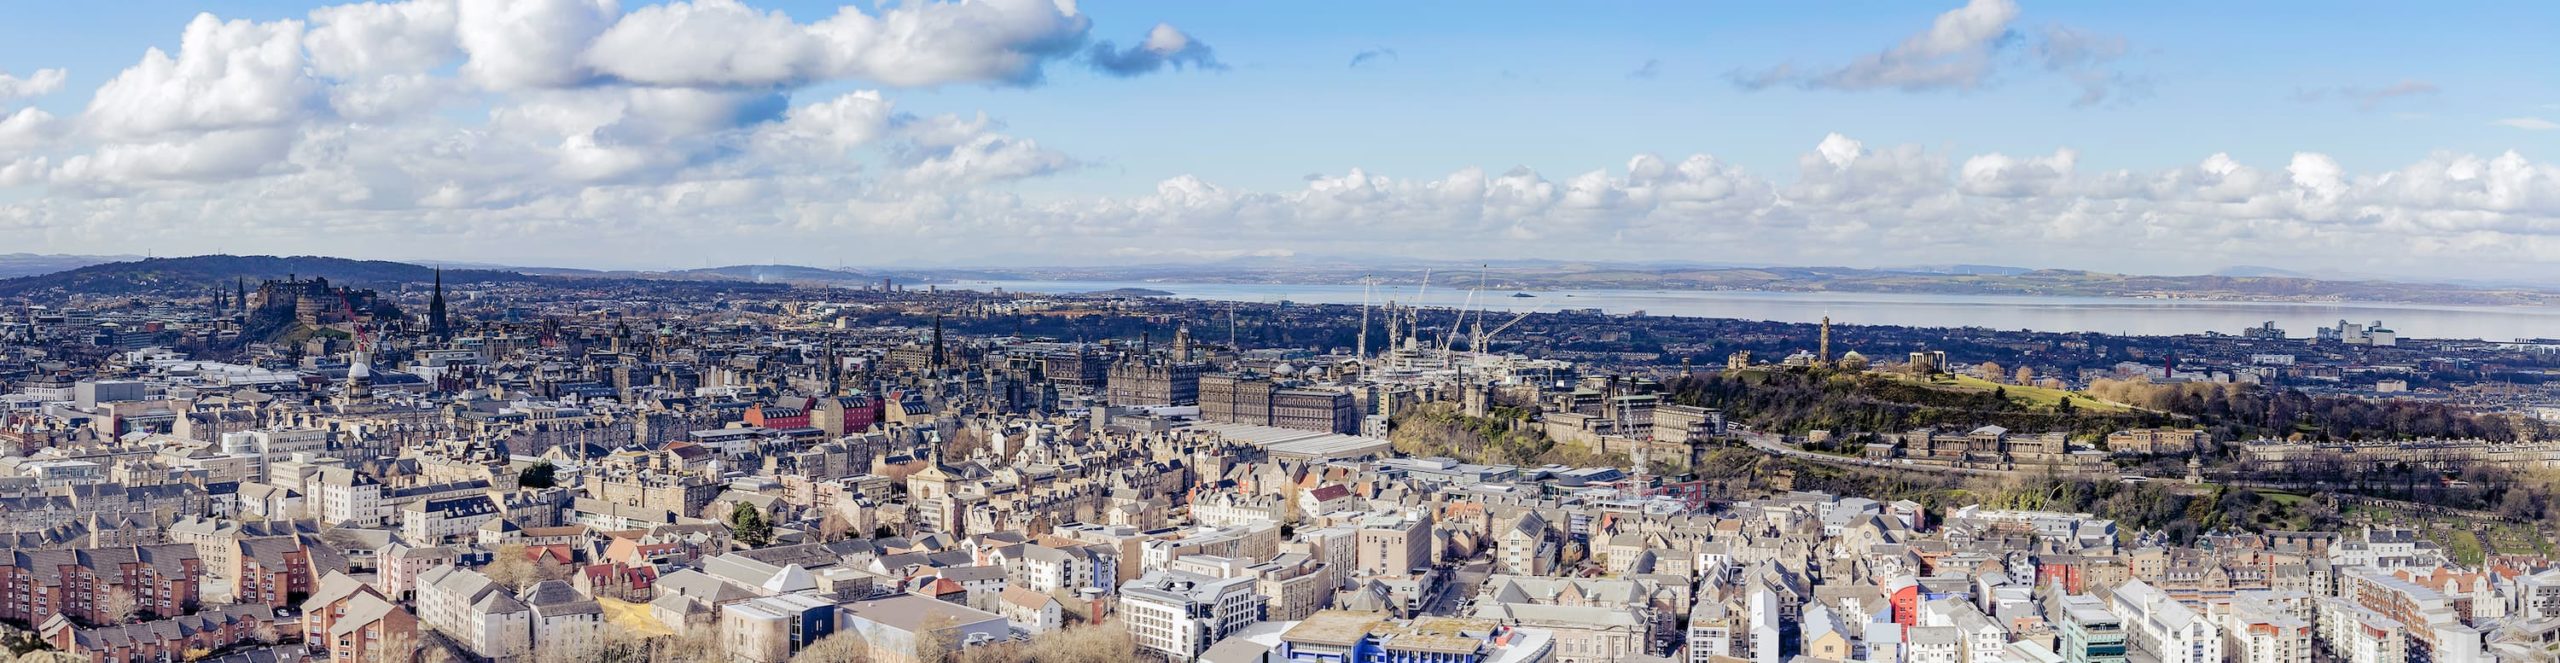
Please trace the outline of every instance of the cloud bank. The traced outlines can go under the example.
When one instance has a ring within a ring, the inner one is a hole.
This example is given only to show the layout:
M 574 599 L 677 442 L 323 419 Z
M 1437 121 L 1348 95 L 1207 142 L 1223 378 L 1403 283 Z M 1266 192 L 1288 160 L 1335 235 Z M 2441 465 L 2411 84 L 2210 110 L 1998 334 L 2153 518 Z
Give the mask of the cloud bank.
M 1068 4 L 1041 0 L 895 4 L 873 13 L 851 7 L 811 23 L 726 0 L 653 5 L 629 11 L 608 0 L 414 0 L 320 8 L 299 19 L 256 21 L 202 15 L 182 27 L 176 51 L 150 50 L 91 92 L 84 108 L 57 118 L 24 100 L 67 92 L 62 70 L 18 68 L 0 76 L 0 232 L 48 250 L 104 252 L 240 250 L 617 265 L 742 261 L 965 263 L 993 255 L 1040 255 L 1059 262 L 1345 254 L 1878 264 L 1982 262 L 2158 272 L 2291 257 L 2328 265 L 2423 265 L 2484 275 L 2549 274 L 2560 251 L 2560 167 L 2517 154 L 2440 153 L 2391 169 L 2357 171 L 2314 151 L 2271 165 L 2204 153 L 2185 166 L 2147 171 L 2092 169 L 2084 152 L 2065 145 L 2041 154 L 1958 153 L 1912 145 L 1872 145 L 1847 135 L 1809 136 L 1791 171 L 1748 170 L 1711 154 L 1629 156 L 1620 167 L 1576 173 L 1460 166 L 1444 173 L 1327 172 L 1290 187 L 1256 188 L 1167 172 L 1150 188 L 1107 195 L 1058 193 L 1021 185 L 1093 164 L 1012 132 L 996 117 L 901 111 L 900 90 L 951 85 L 1035 86 L 1050 67 L 1089 68 L 1108 78 L 1223 68 L 1205 41 L 1161 23 L 1130 45 L 1092 39 L 1090 21 Z M 1887 50 L 1838 69 L 1788 74 L 1787 80 L 1839 87 L 1928 88 L 1978 85 L 1997 63 L 1978 61 L 2019 32 L 2013 6 L 1978 0 Z M 2032 38 L 2038 71 L 2099 72 L 2125 48 L 2117 40 L 2055 28 Z M 2514 117 L 2505 126 L 2547 131 L 2551 122 Z

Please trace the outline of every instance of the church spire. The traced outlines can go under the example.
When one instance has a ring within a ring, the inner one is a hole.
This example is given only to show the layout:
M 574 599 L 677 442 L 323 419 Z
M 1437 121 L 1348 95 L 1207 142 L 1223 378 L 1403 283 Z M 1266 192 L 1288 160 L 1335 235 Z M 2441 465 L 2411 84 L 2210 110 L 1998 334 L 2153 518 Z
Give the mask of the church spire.
M 934 312 L 934 374 L 942 374 L 942 368 L 947 362 L 942 356 L 942 315 L 938 312 Z
M 428 334 L 440 340 L 448 339 L 451 331 L 441 275 L 442 270 L 439 266 L 434 272 L 434 283 L 428 310 Z

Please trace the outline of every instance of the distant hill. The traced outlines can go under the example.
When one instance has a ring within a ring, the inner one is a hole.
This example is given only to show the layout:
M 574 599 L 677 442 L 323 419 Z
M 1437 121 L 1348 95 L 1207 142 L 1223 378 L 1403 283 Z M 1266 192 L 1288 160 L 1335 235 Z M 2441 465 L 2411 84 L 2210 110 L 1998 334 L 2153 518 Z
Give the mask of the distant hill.
M 835 283 L 876 281 L 877 277 L 866 273 L 785 264 L 762 264 L 716 267 L 673 271 L 665 273 L 671 276 L 691 278 L 718 278 L 767 282 L 800 283 L 804 282 Z
M 307 256 L 292 257 L 211 255 L 177 258 L 157 258 L 90 265 L 52 273 L 0 280 L 0 296 L 22 296 L 46 294 L 118 295 L 125 294 L 186 294 L 231 287 L 238 280 L 253 284 L 268 279 L 320 277 L 353 286 L 386 287 L 404 283 L 424 283 L 435 279 L 434 268 L 406 263 Z M 447 270 L 443 276 L 448 283 L 528 281 L 539 278 L 513 272 L 490 270 Z
M 1267 283 L 1357 285 L 1372 276 L 1386 284 L 1411 285 L 1428 273 L 1435 287 L 1471 288 L 1481 280 L 1491 290 L 1591 289 L 1809 292 L 2174 298 L 2231 301 L 2357 302 L 2402 302 L 2432 304 L 2560 306 L 2560 288 L 2526 285 L 2505 286 L 2309 278 L 2275 275 L 2276 270 L 2242 268 L 2233 271 L 2271 275 L 2143 276 L 2072 270 L 2014 268 L 1988 265 L 1953 265 L 1882 269 L 1835 267 L 1697 267 L 1661 268 L 1609 263 L 1559 264 L 1541 267 L 1498 267 L 1482 270 L 1444 270 L 1341 268 L 1266 269 L 1245 265 L 1048 267 L 983 269 L 963 278 L 990 280 L 1134 281 L 1169 283 Z
M 2320 278 L 2309 273 L 2279 268 L 2249 265 L 2235 265 L 2211 272 L 2210 276 L 2235 277 L 2265 277 L 2311 279 Z
M 106 256 L 11 253 L 0 255 L 0 279 L 49 274 L 104 263 L 135 260 L 141 256 Z

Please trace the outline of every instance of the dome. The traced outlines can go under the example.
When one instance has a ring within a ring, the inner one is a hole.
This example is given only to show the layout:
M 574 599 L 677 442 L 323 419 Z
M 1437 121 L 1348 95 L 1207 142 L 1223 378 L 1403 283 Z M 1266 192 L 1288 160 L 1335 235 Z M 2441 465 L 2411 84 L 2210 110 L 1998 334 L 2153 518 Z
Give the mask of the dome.
M 1293 364 L 1285 363 L 1279 363 L 1271 369 L 1271 373 L 1276 376 L 1287 376 L 1296 374 L 1298 370 Z

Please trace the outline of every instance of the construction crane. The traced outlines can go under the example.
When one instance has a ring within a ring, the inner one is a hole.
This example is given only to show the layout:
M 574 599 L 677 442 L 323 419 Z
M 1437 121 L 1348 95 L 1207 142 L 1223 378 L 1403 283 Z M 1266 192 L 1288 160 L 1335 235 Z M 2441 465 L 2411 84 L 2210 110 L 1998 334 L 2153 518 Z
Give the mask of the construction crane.
M 1463 333 L 1469 312 L 1476 312 L 1480 319 L 1481 314 L 1478 308 L 1478 298 L 1489 276 L 1489 266 L 1480 271 L 1479 284 L 1469 292 L 1451 327 L 1444 335 L 1440 350 L 1445 357 L 1453 348 L 1456 338 Z
M 1488 352 L 1488 345 L 1493 337 L 1517 324 L 1536 311 L 1534 306 L 1532 309 L 1520 312 L 1513 318 L 1488 332 L 1482 330 L 1479 317 L 1478 331 L 1471 341 L 1471 350 L 1479 353 Z
M 1416 296 L 1415 302 L 1407 312 L 1407 339 L 1394 339 L 1390 341 L 1401 344 L 1409 340 L 1417 339 L 1421 336 L 1420 315 L 1421 311 L 1427 304 L 1427 295 L 1432 279 L 1432 272 L 1431 268 L 1426 268 Z
M 1361 320 L 1357 338 L 1358 347 L 1357 358 L 1365 361 L 1368 357 L 1368 332 L 1370 324 L 1370 315 L 1371 299 L 1375 283 L 1374 276 L 1364 275 L 1361 281 L 1364 287 Z

